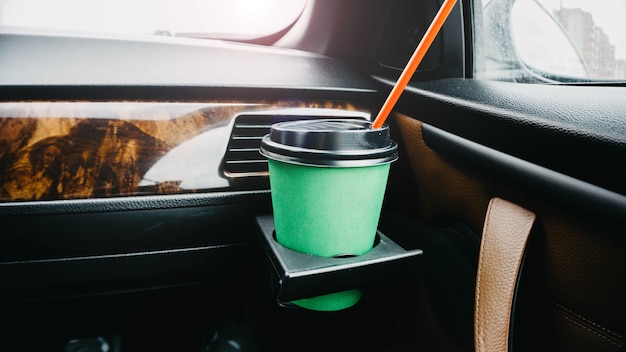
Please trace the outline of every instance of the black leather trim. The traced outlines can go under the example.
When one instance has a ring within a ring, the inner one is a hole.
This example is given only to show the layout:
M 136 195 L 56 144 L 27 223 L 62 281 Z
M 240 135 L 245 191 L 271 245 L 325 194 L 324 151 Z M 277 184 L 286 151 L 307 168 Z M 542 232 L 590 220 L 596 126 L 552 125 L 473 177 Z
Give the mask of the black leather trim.
M 444 157 L 452 160 L 455 164 L 464 166 L 482 174 L 492 180 L 522 191 L 526 194 L 556 207 L 600 223 L 605 226 L 620 230 L 626 227 L 626 196 L 611 191 L 506 154 L 439 129 L 424 123 L 422 129 L 424 139 L 427 145 Z
M 270 200 L 270 190 L 260 190 L 258 191 L 223 192 L 200 193 L 175 195 L 123 197 L 76 200 L 44 201 L 13 202 L 9 203 L 0 203 L 0 221 L 4 217 L 16 216 L 39 215 L 68 214 L 146 210 L 224 205 L 232 204 L 243 205 L 258 205 L 267 207 Z
M 626 172 L 626 138 L 626 87 L 576 86 L 556 86 L 498 82 L 467 79 L 445 79 L 429 82 L 413 83 L 404 92 L 396 107 L 397 111 L 419 119 L 423 122 L 500 151 L 607 189 L 626 195 L 626 183 L 622 180 Z M 395 83 L 383 79 L 378 80 L 386 86 Z

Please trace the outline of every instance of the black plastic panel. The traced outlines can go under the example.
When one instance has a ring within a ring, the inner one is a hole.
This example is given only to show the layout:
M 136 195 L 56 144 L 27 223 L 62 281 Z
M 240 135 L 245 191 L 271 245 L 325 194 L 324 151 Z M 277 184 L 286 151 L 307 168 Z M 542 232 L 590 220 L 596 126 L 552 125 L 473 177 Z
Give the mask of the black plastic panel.
M 36 202 L 10 203 L 0 203 L 0 218 L 36 215 L 79 214 L 101 212 L 112 212 L 146 210 L 193 207 L 205 207 L 236 204 L 244 206 L 269 206 L 270 194 L 269 189 L 260 191 L 221 192 L 159 196 L 119 197 L 109 198 Z
M 553 86 L 498 82 L 464 79 L 447 79 L 421 83 L 413 83 L 404 92 L 397 105 L 397 111 L 419 119 L 435 127 L 530 162 L 618 193 L 626 195 L 626 184 L 623 180 L 626 170 L 626 103 L 623 87 Z M 394 82 L 380 80 L 389 86 Z
M 328 258 L 311 255 L 291 250 L 280 245 L 274 237 L 275 228 L 272 215 L 257 216 L 257 221 L 259 228 L 259 239 L 267 254 L 277 277 L 277 297 L 279 302 L 284 303 L 298 299 L 336 292 L 347 289 L 360 288 L 383 284 L 395 279 L 405 278 L 419 271 L 423 251 L 419 249 L 406 250 L 379 231 L 373 248 L 368 252 L 359 256 L 344 258 Z
M 424 1 L 394 0 L 389 16 L 392 20 L 387 22 L 382 38 L 380 47 L 378 51 L 378 60 L 380 65 L 394 69 L 403 70 L 427 29 L 429 24 L 435 16 L 439 7 L 439 3 L 435 0 Z M 440 64 L 443 58 L 442 36 L 437 36 L 419 66 L 418 71 L 424 71 L 436 69 Z
M 200 281 L 217 281 L 231 280 L 251 272 L 248 266 L 257 249 L 255 231 L 254 214 L 269 211 L 269 192 L 213 194 L 123 198 L 77 201 L 30 202 L 1 207 L 0 226 L 3 230 L 0 239 L 0 275 L 3 279 L 0 297 L 11 298 L 34 296 L 101 293 L 106 291 L 144 289 L 164 285 L 182 285 Z
M 493 182 L 497 182 L 519 190 L 523 190 L 526 195 L 534 197 L 557 208 L 571 212 L 582 218 L 598 222 L 601 226 L 605 226 L 619 231 L 626 227 L 626 196 L 619 194 L 508 155 L 425 124 L 422 124 L 422 130 L 425 142 L 438 153 L 451 160 L 457 165 L 461 165 L 486 177 Z
M 251 227 L 251 213 L 244 206 L 230 205 L 205 207 L 179 207 L 168 209 L 162 209 L 71 214 L 40 215 L 0 218 L 0 226 L 3 230 L 0 239 L 0 262 L 12 261 L 67 258 L 98 255 L 110 255 L 157 250 L 166 250 L 238 243 L 246 242 L 250 237 Z
M 164 251 L 155 251 L 135 252 L 117 255 L 92 256 L 15 262 L 0 262 L 0 274 L 3 278 L 3 284 L 0 290 L 0 299 L 24 299 L 50 296 L 102 294 L 108 292 L 151 289 L 161 286 L 180 285 L 203 281 L 222 281 L 233 278 L 247 270 L 247 264 L 239 259 L 250 255 L 252 247 L 241 244 L 176 249 Z

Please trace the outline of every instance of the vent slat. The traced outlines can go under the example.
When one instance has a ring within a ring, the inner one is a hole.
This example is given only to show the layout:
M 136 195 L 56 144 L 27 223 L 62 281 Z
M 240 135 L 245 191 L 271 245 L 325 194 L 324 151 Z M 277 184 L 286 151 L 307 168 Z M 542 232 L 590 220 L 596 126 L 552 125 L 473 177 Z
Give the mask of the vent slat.
M 260 154 L 258 147 L 257 149 L 247 150 L 243 151 L 239 150 L 228 150 L 225 161 L 228 163 L 230 161 L 238 161 L 236 162 L 242 161 L 253 160 L 251 161 L 260 160 L 265 160 L 264 156 Z
M 261 140 L 259 139 L 243 139 L 245 140 L 238 139 L 240 140 L 231 139 L 230 143 L 229 144 L 228 149 L 256 149 L 258 150 L 261 144 Z
M 268 168 L 266 158 L 259 152 L 262 138 L 270 132 L 271 125 L 277 122 L 289 120 L 290 116 L 260 115 L 239 115 L 235 121 L 231 136 L 225 157 L 224 168 L 227 173 L 233 175 L 260 175 L 267 174 Z
M 239 124 L 235 124 L 235 128 L 248 129 L 267 129 L 269 130 L 272 124 L 245 124 L 237 123 Z
M 257 148 L 230 148 L 229 147 L 228 152 L 259 152 L 259 149 Z
M 272 125 L 279 122 L 318 118 L 323 117 L 309 116 L 285 115 L 241 115 L 236 118 L 231 135 L 224 160 L 224 171 L 229 175 L 234 177 L 241 176 L 254 176 L 267 175 L 268 169 L 267 159 L 259 153 L 262 137 L 269 133 Z M 322 118 L 329 118 L 325 116 Z
M 234 140 L 262 140 L 262 139 L 264 135 L 260 136 L 239 136 L 233 135 L 232 138 Z
M 247 163 L 258 164 L 267 163 L 267 160 L 230 160 L 225 162 L 228 164 L 243 164 Z

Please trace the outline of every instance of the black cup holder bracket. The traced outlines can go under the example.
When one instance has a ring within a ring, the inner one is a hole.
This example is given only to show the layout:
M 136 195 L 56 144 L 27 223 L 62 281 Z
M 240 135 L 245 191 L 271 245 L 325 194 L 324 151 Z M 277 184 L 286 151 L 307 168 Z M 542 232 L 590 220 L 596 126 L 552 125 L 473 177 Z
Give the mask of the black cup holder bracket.
M 419 269 L 423 251 L 419 249 L 405 250 L 378 230 L 375 246 L 368 252 L 359 256 L 332 258 L 316 256 L 291 250 L 279 244 L 275 239 L 274 233 L 275 229 L 272 215 L 263 215 L 256 218 L 259 229 L 259 235 L 262 245 L 268 256 L 276 278 L 276 293 L 279 302 L 289 302 L 294 300 L 347 290 L 383 284 L 388 281 L 404 278 L 416 273 Z

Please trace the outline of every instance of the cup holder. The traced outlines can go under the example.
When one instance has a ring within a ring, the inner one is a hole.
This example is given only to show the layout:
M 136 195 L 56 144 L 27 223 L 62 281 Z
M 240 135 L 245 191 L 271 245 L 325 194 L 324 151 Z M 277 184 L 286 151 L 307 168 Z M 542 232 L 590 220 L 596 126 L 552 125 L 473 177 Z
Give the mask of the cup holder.
M 378 230 L 373 248 L 365 254 L 357 256 L 348 254 L 335 257 L 321 257 L 291 250 L 279 244 L 275 238 L 275 229 L 272 215 L 264 215 L 256 217 L 261 243 L 268 256 L 276 278 L 275 283 L 278 302 L 285 302 L 358 288 L 364 288 L 414 274 L 420 267 L 422 249 L 405 250 Z
M 337 259 L 341 259 L 357 257 L 359 256 L 358 254 L 344 253 L 340 254 L 338 254 L 331 257 L 332 258 Z M 378 231 L 375 235 L 374 242 L 372 248 L 373 249 L 374 248 L 379 244 L 380 240 L 379 232 Z M 278 241 L 276 235 L 276 231 L 274 230 L 273 229 L 271 238 L 274 242 L 276 244 L 279 246 L 283 247 Z M 299 252 L 297 253 L 301 253 L 303 252 Z

